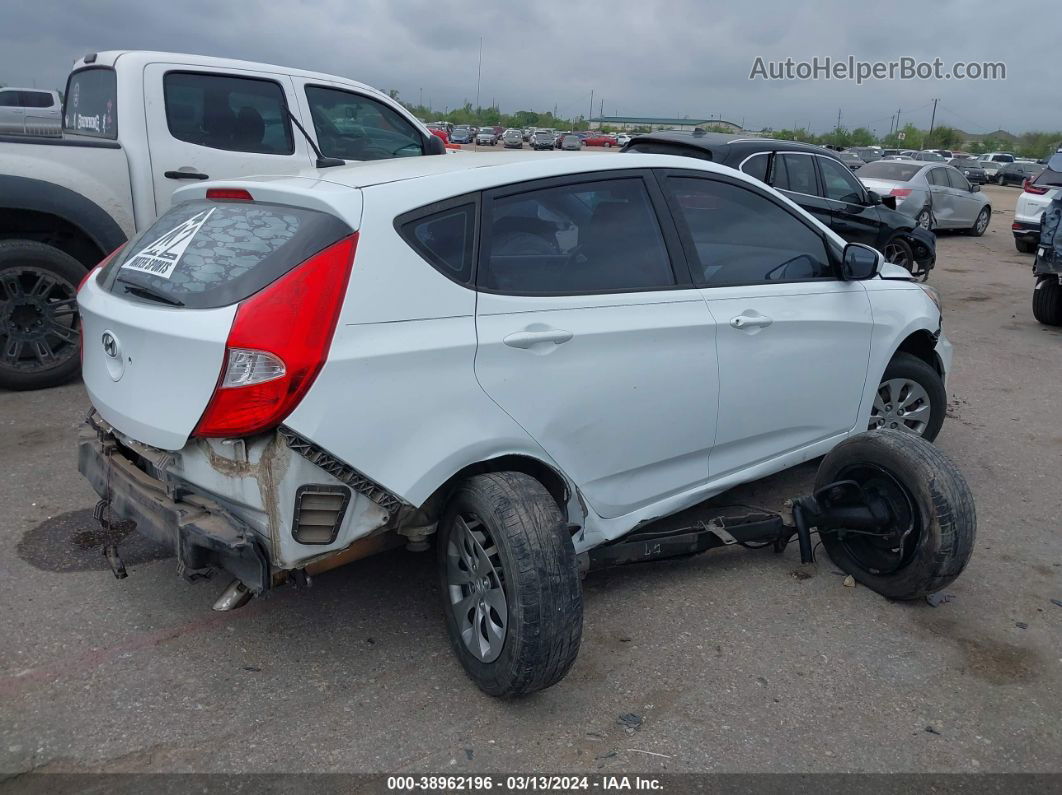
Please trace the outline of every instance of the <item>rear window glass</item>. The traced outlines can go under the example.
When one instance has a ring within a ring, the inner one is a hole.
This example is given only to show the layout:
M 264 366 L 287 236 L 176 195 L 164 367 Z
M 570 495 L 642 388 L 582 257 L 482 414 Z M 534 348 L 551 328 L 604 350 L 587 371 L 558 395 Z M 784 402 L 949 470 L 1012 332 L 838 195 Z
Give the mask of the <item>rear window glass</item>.
M 189 202 L 174 207 L 138 236 L 108 268 L 102 283 L 106 290 L 135 299 L 198 308 L 213 308 L 229 305 L 247 298 L 331 244 L 353 232 L 346 224 L 330 214 L 301 208 L 250 202 L 219 202 L 202 200 Z
M 76 71 L 70 75 L 67 86 L 63 128 L 67 133 L 110 139 L 117 139 L 116 75 L 113 69 L 97 67 Z
M 924 163 L 908 163 L 900 161 L 886 161 L 882 160 L 870 163 L 860 168 L 859 177 L 899 181 L 909 181 L 924 167 Z
M 1034 180 L 1034 184 L 1038 185 L 1057 186 L 1062 186 L 1062 172 L 1057 171 L 1047 166 Z

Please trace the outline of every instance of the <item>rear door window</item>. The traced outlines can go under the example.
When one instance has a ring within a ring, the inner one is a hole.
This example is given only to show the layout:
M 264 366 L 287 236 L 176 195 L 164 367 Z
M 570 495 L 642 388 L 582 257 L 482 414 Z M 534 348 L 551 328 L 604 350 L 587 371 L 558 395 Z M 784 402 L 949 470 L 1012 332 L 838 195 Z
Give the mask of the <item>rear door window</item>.
M 117 139 L 116 75 L 113 69 L 105 67 L 92 67 L 73 72 L 68 79 L 63 127 L 66 133 L 110 139 Z
M 495 198 L 489 205 L 489 217 L 478 283 L 483 288 L 499 292 L 529 295 L 624 292 L 662 288 L 676 284 L 664 238 L 644 181 L 639 177 L 573 183 Z
M 181 141 L 221 150 L 284 155 L 293 153 L 294 146 L 288 109 L 283 90 L 279 84 L 271 80 L 192 72 L 167 72 L 163 81 L 167 123 L 171 135 Z
M 0 91 L 0 107 L 20 107 L 19 92 L 12 90 Z
M 927 176 L 929 183 L 936 186 L 951 187 L 945 169 L 941 168 L 935 168 L 930 170 Z
M 804 194 L 816 196 L 820 195 L 815 174 L 814 162 L 811 156 L 800 154 L 776 154 L 773 178 L 773 184 L 776 188 Z
M 763 182 L 766 182 L 766 173 L 769 156 L 767 153 L 760 153 L 750 157 L 742 163 L 740 169 L 745 173 Z
M 425 142 L 419 130 L 394 109 L 369 97 L 344 90 L 313 85 L 305 87 L 306 95 L 319 146 L 325 156 L 353 160 L 374 160 L 423 155 Z
M 223 202 L 200 200 L 174 206 L 132 242 L 105 270 L 103 285 L 114 293 L 136 299 L 194 308 L 213 308 L 230 305 L 250 296 L 318 252 L 353 232 L 334 215 L 302 208 L 239 201 Z

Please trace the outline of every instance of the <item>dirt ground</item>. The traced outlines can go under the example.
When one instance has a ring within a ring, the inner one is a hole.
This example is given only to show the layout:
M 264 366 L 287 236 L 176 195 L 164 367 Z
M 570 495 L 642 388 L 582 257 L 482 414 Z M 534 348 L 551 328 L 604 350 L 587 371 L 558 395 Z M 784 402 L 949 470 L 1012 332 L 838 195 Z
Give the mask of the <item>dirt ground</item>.
M 38 393 L 0 393 L 0 695 L 0 772 L 65 771 L 652 772 L 723 771 L 1060 771 L 1062 762 L 1062 535 L 1060 526 L 1062 331 L 1039 326 L 1031 317 L 1031 257 L 1015 253 L 1009 228 L 1017 188 L 986 188 L 996 211 L 986 237 L 942 235 L 932 283 L 943 293 L 946 332 L 956 349 L 948 416 L 938 444 L 966 473 L 977 499 L 979 535 L 971 565 L 940 606 L 890 603 L 863 587 L 849 588 L 825 555 L 802 571 L 794 543 L 787 552 L 715 551 L 695 558 L 616 570 L 585 581 L 585 632 L 579 660 L 562 684 L 522 701 L 500 702 L 481 694 L 465 677 L 447 646 L 431 556 L 397 552 L 321 575 L 310 590 L 283 589 L 230 614 L 210 612 L 224 582 L 185 584 L 156 549 L 132 536 L 121 544 L 130 576 L 118 582 L 106 568 L 90 513 L 97 499 L 76 472 L 75 436 L 88 405 L 81 383 Z M 774 505 L 808 488 L 815 468 L 808 464 L 721 498 Z M 618 721 L 630 712 L 642 719 L 636 730 Z

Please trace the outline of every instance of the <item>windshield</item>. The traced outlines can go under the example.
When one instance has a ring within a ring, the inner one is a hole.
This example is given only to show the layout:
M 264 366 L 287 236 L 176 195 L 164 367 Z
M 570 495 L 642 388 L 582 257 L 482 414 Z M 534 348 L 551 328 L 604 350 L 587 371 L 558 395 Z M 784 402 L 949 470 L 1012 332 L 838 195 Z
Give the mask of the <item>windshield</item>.
M 63 130 L 67 133 L 109 139 L 117 139 L 116 78 L 115 70 L 105 67 L 93 67 L 73 72 L 68 79 L 63 122 Z
M 897 161 L 879 160 L 862 167 L 859 171 L 859 178 L 873 178 L 906 182 L 913 178 L 924 166 L 919 163 Z

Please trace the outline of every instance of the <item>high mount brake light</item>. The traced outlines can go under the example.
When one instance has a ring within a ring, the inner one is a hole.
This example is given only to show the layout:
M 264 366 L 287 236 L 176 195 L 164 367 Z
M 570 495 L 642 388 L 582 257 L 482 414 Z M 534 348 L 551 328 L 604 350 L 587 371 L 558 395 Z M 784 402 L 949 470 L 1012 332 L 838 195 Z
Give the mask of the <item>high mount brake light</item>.
M 253 198 L 249 191 L 242 189 L 218 188 L 207 189 L 206 198 L 212 200 L 234 200 L 253 201 Z
M 358 237 L 356 233 L 323 250 L 239 305 L 226 344 L 225 358 L 214 393 L 193 434 L 198 437 L 233 437 L 246 436 L 273 428 L 294 410 L 316 378 L 328 354 L 353 264 Z

